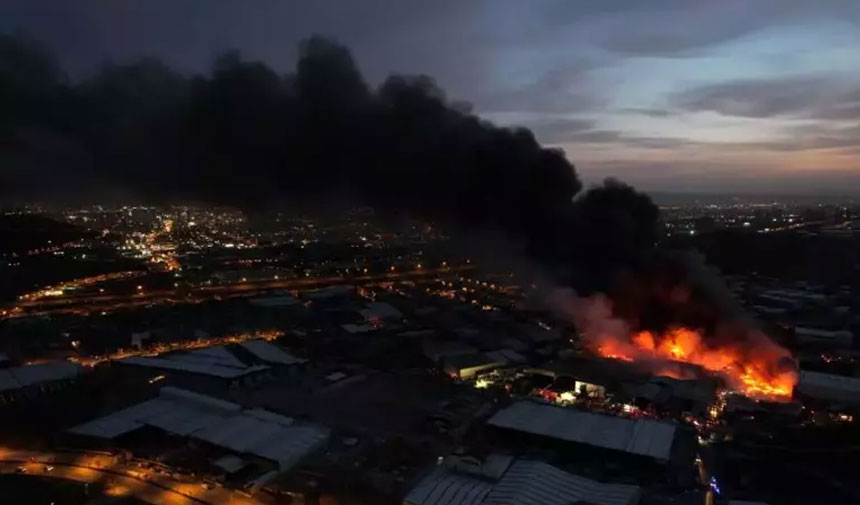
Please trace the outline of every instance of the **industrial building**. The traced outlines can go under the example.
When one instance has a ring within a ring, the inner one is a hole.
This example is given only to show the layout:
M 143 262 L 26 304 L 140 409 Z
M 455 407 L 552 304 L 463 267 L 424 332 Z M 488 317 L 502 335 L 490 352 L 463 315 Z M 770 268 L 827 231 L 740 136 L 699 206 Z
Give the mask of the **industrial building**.
M 809 371 L 801 371 L 799 379 L 794 391 L 795 395 L 805 396 L 816 400 L 847 405 L 860 405 L 860 379 L 852 377 Z
M 153 357 L 149 356 L 134 356 L 120 359 L 112 362 L 129 373 L 136 373 L 146 378 L 162 375 L 167 376 L 172 384 L 206 391 L 214 391 L 226 388 L 256 384 L 268 380 L 275 375 L 294 375 L 304 369 L 308 360 L 293 356 L 275 344 L 262 339 L 249 340 L 230 346 L 221 345 L 181 352 L 167 353 Z
M 797 342 L 803 344 L 808 344 L 832 347 L 847 348 L 851 347 L 853 339 L 852 333 L 847 330 L 830 330 L 806 326 L 796 326 L 794 331 Z
M 131 373 L 136 373 L 146 378 L 161 375 L 169 376 L 173 383 L 208 391 L 253 384 L 268 380 L 272 374 L 270 366 L 261 364 L 249 365 L 240 360 L 224 346 L 214 346 L 185 352 L 167 353 L 156 357 L 134 356 L 113 361 L 112 363 Z
M 410 490 L 404 500 L 404 505 L 566 505 L 576 503 L 586 503 L 596 505 L 636 505 L 639 501 L 641 491 L 639 487 L 631 485 L 602 483 L 583 477 L 568 473 L 541 461 L 515 459 L 511 456 L 491 455 L 485 462 L 472 465 L 464 458 L 448 458 Z
M 484 353 L 454 355 L 444 359 L 444 371 L 453 377 L 464 379 L 469 379 L 480 373 L 489 371 L 511 365 L 522 364 L 526 362 L 526 358 L 514 351 L 509 349 L 501 349 L 503 350 L 492 351 Z
M 83 371 L 83 366 L 67 361 L 57 361 L 45 363 L 5 368 L 0 369 L 0 403 L 14 401 L 20 397 L 52 390 L 74 381 Z
M 240 405 L 178 388 L 164 387 L 156 398 L 90 421 L 69 430 L 72 435 L 83 438 L 110 441 L 145 427 L 156 428 L 173 435 L 182 436 L 233 452 L 238 458 L 259 458 L 272 462 L 280 472 L 286 471 L 301 459 L 326 443 L 329 437 L 329 430 L 316 424 L 300 423 L 291 418 L 261 409 L 243 409 Z
M 271 367 L 279 372 L 285 372 L 292 375 L 301 370 L 303 370 L 308 363 L 307 359 L 297 357 L 290 354 L 280 347 L 265 340 L 259 339 L 254 340 L 248 340 L 238 344 L 240 349 L 249 353 L 257 360 Z
M 693 433 L 674 423 L 648 419 L 630 419 L 560 407 L 529 399 L 516 402 L 493 415 L 486 423 L 510 443 L 523 446 L 538 445 L 560 450 L 566 447 L 576 447 L 575 451 L 565 451 L 565 455 L 582 459 L 602 459 L 635 468 L 649 478 L 667 477 L 671 480 L 688 479 L 695 453 L 695 439 Z

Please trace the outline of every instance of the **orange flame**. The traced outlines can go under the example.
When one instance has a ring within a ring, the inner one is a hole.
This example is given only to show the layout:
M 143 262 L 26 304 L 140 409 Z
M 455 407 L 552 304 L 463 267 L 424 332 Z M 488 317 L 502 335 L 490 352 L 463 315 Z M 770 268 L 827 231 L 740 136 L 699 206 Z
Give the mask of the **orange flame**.
M 700 332 L 684 327 L 675 327 L 659 335 L 646 330 L 631 334 L 628 341 L 610 337 L 593 340 L 592 350 L 603 357 L 632 361 L 675 361 L 697 365 L 707 371 L 723 376 L 731 387 L 749 397 L 776 400 L 789 400 L 798 376 L 794 370 L 781 370 L 779 364 L 781 359 L 789 355 L 786 351 L 769 341 L 760 345 L 749 343 L 713 348 L 704 343 Z M 680 377 L 684 375 L 675 368 L 663 366 L 657 371 L 660 376 Z

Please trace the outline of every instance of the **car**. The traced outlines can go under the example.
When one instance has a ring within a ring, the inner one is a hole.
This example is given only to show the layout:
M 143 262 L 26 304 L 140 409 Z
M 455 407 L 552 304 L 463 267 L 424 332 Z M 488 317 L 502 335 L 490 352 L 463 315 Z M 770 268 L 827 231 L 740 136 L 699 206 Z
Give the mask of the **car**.
M 50 472 L 55 468 L 51 465 L 45 465 L 43 469 L 46 472 Z
M 27 468 L 23 466 L 18 466 L 16 469 L 16 473 L 25 473 L 27 472 Z

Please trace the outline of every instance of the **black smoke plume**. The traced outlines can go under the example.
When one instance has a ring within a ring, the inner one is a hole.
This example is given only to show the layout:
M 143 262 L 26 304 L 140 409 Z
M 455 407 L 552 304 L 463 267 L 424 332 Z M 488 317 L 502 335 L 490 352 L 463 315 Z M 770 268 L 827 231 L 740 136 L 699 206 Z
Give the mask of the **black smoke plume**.
M 446 223 L 458 229 L 496 233 L 523 247 L 528 256 L 558 273 L 567 282 L 597 286 L 622 266 L 633 266 L 656 244 L 657 209 L 646 196 L 619 182 L 611 181 L 585 192 L 573 167 L 561 150 L 542 148 L 528 129 L 497 127 L 469 112 L 469 106 L 449 100 L 429 76 L 390 76 L 376 90 L 367 85 L 347 48 L 322 37 L 312 37 L 301 43 L 295 72 L 283 77 L 261 62 L 244 61 L 236 52 L 221 56 L 207 75 L 183 76 L 154 59 L 109 66 L 82 82 L 69 82 L 47 51 L 26 39 L 0 36 L 0 143 L 0 174 L 4 196 L 68 197 L 107 189 L 151 200 L 177 199 L 216 202 L 252 208 L 290 201 L 323 201 L 330 206 L 343 199 L 366 203 L 381 211 L 402 213 Z

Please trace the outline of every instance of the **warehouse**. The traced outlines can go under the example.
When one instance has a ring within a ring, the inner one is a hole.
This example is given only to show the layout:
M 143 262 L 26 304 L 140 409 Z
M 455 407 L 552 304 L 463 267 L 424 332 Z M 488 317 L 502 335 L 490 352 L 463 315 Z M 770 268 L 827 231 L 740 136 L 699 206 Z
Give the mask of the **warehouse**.
M 460 464 L 451 464 L 449 458 L 411 489 L 403 501 L 404 505 L 505 505 L 510 504 L 533 505 L 567 505 L 575 503 L 586 503 L 596 505 L 634 505 L 638 503 L 641 492 L 637 486 L 620 484 L 606 484 L 565 472 L 544 462 L 529 460 L 516 460 L 509 456 L 490 455 L 486 463 L 471 470 Z
M 74 381 L 82 373 L 83 369 L 79 364 L 65 361 L 52 362 L 14 367 L 0 369 L 0 402 L 4 403 L 16 400 L 20 397 L 52 390 Z
M 167 376 L 172 384 L 208 391 L 254 384 L 268 380 L 272 374 L 271 367 L 263 364 L 249 365 L 240 360 L 224 346 L 215 346 L 186 352 L 170 353 L 160 355 L 156 357 L 134 356 L 112 361 L 126 372 L 140 374 L 144 379 Z
M 856 378 L 818 372 L 801 371 L 798 383 L 795 387 L 795 396 L 802 396 L 821 401 L 855 406 L 860 404 L 860 379 Z
M 145 427 L 153 427 L 174 435 L 185 436 L 244 456 L 261 458 L 276 464 L 280 471 L 285 471 L 301 459 L 326 443 L 329 437 L 329 430 L 314 424 L 297 422 L 293 419 L 261 409 L 243 409 L 240 405 L 189 391 L 171 387 L 165 387 L 160 390 L 159 396 L 151 400 L 88 422 L 70 429 L 70 434 L 93 439 L 111 440 Z
M 560 407 L 529 400 L 521 400 L 498 412 L 489 419 L 487 425 L 509 443 L 521 446 L 542 446 L 558 451 L 560 457 L 567 457 L 576 460 L 597 462 L 601 460 L 614 465 L 621 464 L 632 470 L 636 469 L 644 479 L 663 476 L 672 480 L 689 478 L 695 451 L 695 434 L 673 423 L 649 419 L 629 419 Z M 576 448 L 572 451 L 562 449 Z
M 238 351 L 248 352 L 255 361 L 268 366 L 278 375 L 296 375 L 306 369 L 308 364 L 308 360 L 294 356 L 275 344 L 261 339 L 244 341 L 238 344 Z

